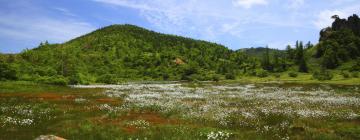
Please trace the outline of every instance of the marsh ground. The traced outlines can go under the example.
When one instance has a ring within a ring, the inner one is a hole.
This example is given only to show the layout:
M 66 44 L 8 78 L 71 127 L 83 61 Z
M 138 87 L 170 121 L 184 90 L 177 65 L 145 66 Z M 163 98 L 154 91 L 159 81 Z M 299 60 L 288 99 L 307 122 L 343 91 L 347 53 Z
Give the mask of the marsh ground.
M 24 82 L 1 82 L 0 87 L 0 139 L 31 139 L 44 134 L 52 134 L 69 139 L 200 139 L 360 139 L 360 86 L 346 86 L 319 84 L 254 84 L 220 83 L 133 83 L 118 85 L 61 87 Z

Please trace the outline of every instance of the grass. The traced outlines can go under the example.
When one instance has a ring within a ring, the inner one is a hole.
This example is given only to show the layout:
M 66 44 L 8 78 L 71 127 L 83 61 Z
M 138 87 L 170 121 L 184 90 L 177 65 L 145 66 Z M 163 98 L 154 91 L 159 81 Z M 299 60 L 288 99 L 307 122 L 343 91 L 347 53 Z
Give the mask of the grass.
M 56 86 L 27 82 L 0 82 L 0 135 L 0 139 L 32 139 L 45 134 L 52 134 L 69 139 L 84 139 L 88 140 L 115 139 L 155 139 L 160 140 L 197 139 L 360 139 L 360 117 L 347 118 L 349 111 L 360 115 L 359 104 L 359 90 L 352 86 L 322 86 L 315 84 L 307 84 L 303 85 L 295 84 L 238 84 L 233 81 L 232 83 L 214 83 L 148 84 L 137 84 L 121 85 L 112 89 L 103 89 L 71 88 L 64 86 Z M 283 112 L 289 109 L 295 111 L 305 109 L 304 116 L 309 115 L 309 117 Z M 24 124 L 15 123 L 5 120 L 10 117 Z M 319 117 L 323 112 L 331 114 L 329 116 Z M 307 75 L 300 75 L 299 79 L 308 79 Z M 34 120 L 31 124 L 26 124 L 27 119 Z M 290 78 L 283 74 L 285 79 Z

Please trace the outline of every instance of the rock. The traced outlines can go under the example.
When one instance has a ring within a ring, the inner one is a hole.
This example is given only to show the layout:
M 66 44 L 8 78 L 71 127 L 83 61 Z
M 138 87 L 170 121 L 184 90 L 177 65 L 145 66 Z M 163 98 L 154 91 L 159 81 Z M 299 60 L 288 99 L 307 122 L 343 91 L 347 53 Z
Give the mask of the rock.
M 41 135 L 38 137 L 34 139 L 36 140 L 66 140 L 66 139 L 53 135 Z

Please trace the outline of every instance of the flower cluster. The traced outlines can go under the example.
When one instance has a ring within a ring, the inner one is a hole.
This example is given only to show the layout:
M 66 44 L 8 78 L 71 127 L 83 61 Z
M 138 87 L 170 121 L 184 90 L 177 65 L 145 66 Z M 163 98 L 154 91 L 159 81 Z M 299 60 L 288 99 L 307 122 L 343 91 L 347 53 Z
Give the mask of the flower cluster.
M 126 124 L 126 125 L 134 127 L 140 129 L 145 129 L 149 127 L 150 125 L 150 123 L 145 120 L 134 120 L 136 121 L 131 121 L 127 123 Z
M 205 135 L 207 139 L 208 140 L 227 140 L 231 137 L 232 133 L 221 131 L 212 131 L 210 132 L 205 134 Z
M 27 126 L 32 125 L 36 123 L 40 123 L 44 121 L 50 120 L 56 117 L 54 114 L 54 109 L 50 107 L 47 107 L 42 104 L 29 105 L 21 104 L 15 105 L 11 105 L 3 103 L 0 108 L 0 126 L 8 126 L 6 125 L 15 126 Z
M 34 122 L 34 120 L 32 119 L 24 119 L 9 117 L 1 117 L 0 120 L 3 124 L 3 126 L 8 125 L 26 126 L 29 126 L 33 124 Z

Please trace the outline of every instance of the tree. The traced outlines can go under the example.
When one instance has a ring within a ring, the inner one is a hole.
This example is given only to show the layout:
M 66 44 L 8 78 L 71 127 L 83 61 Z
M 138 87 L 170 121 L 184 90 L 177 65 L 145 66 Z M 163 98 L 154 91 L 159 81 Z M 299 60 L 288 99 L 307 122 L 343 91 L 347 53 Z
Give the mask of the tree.
M 12 66 L 4 62 L 2 62 L 0 60 L 0 80 L 16 80 L 17 78 L 17 72 L 15 68 L 11 67 Z
M 308 71 L 307 63 L 306 62 L 304 57 L 300 60 L 299 65 L 299 72 L 302 72 L 307 73 Z
M 265 53 L 263 55 L 263 59 L 261 64 L 263 69 L 268 71 L 272 71 L 273 69 L 273 67 L 270 62 L 270 55 L 268 46 L 267 45 Z
M 331 49 L 327 49 L 324 54 L 322 58 L 322 62 L 321 63 L 324 68 L 333 69 L 337 67 L 339 63 L 338 59 L 335 52 Z
M 304 54 L 304 47 L 302 42 L 297 42 L 296 45 L 296 62 L 299 66 L 299 70 L 297 71 L 302 72 L 308 72 L 308 70 L 306 60 Z

